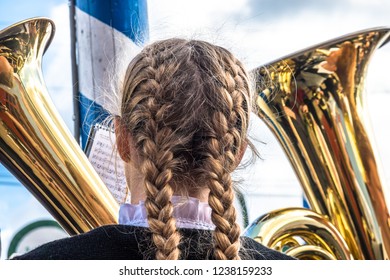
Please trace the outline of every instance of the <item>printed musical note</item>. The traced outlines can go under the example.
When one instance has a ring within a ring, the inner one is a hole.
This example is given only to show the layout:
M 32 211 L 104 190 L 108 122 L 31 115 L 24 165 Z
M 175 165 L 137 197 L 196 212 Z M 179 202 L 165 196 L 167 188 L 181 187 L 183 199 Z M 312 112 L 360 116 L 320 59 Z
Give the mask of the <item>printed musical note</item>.
M 113 130 L 108 127 L 101 124 L 96 124 L 91 130 L 87 144 L 86 153 L 92 165 L 119 204 L 130 201 L 129 195 L 127 189 L 123 162 L 119 156 L 115 148 L 115 135 Z

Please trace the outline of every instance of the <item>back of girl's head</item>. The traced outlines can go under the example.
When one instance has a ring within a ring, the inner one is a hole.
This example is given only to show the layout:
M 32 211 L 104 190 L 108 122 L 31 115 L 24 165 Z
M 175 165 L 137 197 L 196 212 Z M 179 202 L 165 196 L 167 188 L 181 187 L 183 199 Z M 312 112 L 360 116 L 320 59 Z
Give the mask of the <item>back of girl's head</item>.
M 141 159 L 140 169 L 145 179 L 144 187 L 147 198 L 145 204 L 148 214 L 148 222 L 157 250 L 156 259 L 176 259 L 180 257 L 178 246 L 181 238 L 172 216 L 173 208 L 171 198 L 174 193 L 189 195 L 196 193 L 200 188 L 208 188 L 210 192 L 208 201 L 212 210 L 212 220 L 216 227 L 214 234 L 214 254 L 217 259 L 238 259 L 240 229 L 236 221 L 236 213 L 233 205 L 234 197 L 231 174 L 237 163 L 237 159 L 244 149 L 245 145 L 251 105 L 248 78 L 243 66 L 230 52 L 223 48 L 201 41 L 177 39 L 169 39 L 154 43 L 144 48 L 142 52 L 134 58 L 128 67 L 123 87 L 121 109 L 121 123 L 131 136 Z

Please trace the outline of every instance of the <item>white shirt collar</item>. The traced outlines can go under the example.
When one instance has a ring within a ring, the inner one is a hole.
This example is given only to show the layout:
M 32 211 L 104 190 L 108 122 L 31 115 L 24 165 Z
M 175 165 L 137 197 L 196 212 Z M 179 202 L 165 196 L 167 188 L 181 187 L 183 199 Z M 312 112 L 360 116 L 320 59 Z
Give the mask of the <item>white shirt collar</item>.
M 173 215 L 176 219 L 176 226 L 179 228 L 185 228 L 198 229 L 213 230 L 215 227 L 211 220 L 211 213 L 212 211 L 208 203 L 202 202 L 195 198 L 189 197 L 189 198 L 177 196 L 173 196 L 171 201 L 174 205 Z M 120 206 L 119 215 L 119 224 L 120 224 L 144 227 L 148 227 L 147 216 L 146 209 L 144 205 L 144 201 L 140 201 L 140 203 L 135 205 L 126 203 Z

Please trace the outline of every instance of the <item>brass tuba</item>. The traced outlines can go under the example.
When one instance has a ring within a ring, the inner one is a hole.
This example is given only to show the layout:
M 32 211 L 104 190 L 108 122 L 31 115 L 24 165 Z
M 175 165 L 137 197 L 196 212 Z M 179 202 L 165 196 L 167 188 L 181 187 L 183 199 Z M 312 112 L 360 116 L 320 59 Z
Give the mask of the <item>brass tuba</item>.
M 35 18 L 18 23 L 0 31 L 0 160 L 3 165 L 10 170 L 45 207 L 69 234 L 75 234 L 87 231 L 98 226 L 111 223 L 117 223 L 117 213 L 119 206 L 96 172 L 55 109 L 47 92 L 43 79 L 41 69 L 41 60 L 44 53 L 53 38 L 55 26 L 51 20 L 43 18 Z
M 245 234 L 252 237 L 269 246 L 299 258 L 328 259 L 390 259 L 390 217 L 383 186 L 374 149 L 367 116 L 364 107 L 364 82 L 370 59 L 377 48 L 388 42 L 390 32 L 390 28 L 376 28 L 351 34 L 314 46 L 252 70 L 256 80 L 256 102 L 259 117 L 263 119 L 279 140 L 291 163 L 300 181 L 311 209 L 284 209 L 265 214 L 248 227 Z

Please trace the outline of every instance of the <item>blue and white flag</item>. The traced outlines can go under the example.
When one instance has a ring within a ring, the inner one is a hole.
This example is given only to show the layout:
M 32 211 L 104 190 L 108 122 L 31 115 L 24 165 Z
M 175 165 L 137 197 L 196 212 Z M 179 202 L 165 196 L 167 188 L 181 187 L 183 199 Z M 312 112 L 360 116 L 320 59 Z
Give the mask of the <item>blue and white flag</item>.
M 75 7 L 76 43 L 79 90 L 79 109 L 80 117 L 79 121 L 80 129 L 81 147 L 85 148 L 91 126 L 105 119 L 112 103 L 113 88 L 117 88 L 116 80 L 123 68 L 148 40 L 149 35 L 147 5 L 147 0 L 76 0 Z

